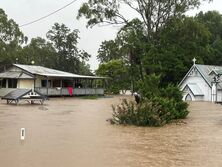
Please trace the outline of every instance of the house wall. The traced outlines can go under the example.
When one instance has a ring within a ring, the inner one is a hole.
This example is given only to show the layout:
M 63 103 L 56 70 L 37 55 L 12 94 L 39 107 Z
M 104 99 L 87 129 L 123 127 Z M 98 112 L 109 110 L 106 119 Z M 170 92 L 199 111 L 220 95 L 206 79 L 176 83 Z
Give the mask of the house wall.
M 73 96 L 86 95 L 104 95 L 104 89 L 102 88 L 73 88 Z M 35 90 L 39 92 L 44 95 L 50 96 L 54 96 L 69 95 L 69 92 L 67 88 L 63 88 L 57 89 L 59 88 L 48 88 L 48 92 L 47 93 L 47 88 L 36 88 Z
M 41 80 L 45 80 L 46 78 L 42 76 L 37 76 L 35 82 L 35 87 L 39 87 L 40 89 L 41 85 Z
M 28 79 L 21 79 L 23 80 L 18 80 L 17 87 L 17 88 L 30 89 L 34 89 L 34 80 Z
M 204 79 L 198 71 L 194 68 L 195 69 L 191 70 L 183 82 L 181 83 L 180 88 L 182 90 L 183 90 L 185 86 L 189 83 L 196 83 L 199 87 L 203 93 L 204 95 L 205 96 L 201 97 L 201 100 L 207 101 L 211 101 L 211 88 Z M 184 92 L 184 96 L 183 99 L 185 99 L 187 92 Z
M 36 76 L 35 85 L 35 87 L 40 88 L 42 87 L 42 82 L 40 81 L 45 80 L 47 79 L 47 78 L 43 76 Z M 49 83 L 49 88 L 53 87 L 52 84 L 53 81 L 54 82 L 56 80 L 61 80 L 61 78 L 50 78 L 49 76 L 48 80 L 51 81 L 51 83 Z M 60 83 L 59 84 L 60 86 Z
M 60 88 L 60 86 L 56 88 L 52 88 L 51 84 L 48 89 L 46 88 L 42 88 L 42 80 L 46 80 L 46 77 L 36 75 L 36 78 L 34 79 L 18 79 L 17 84 L 17 88 L 30 89 L 34 89 L 38 90 L 45 95 L 53 95 L 51 96 L 60 95 L 69 95 L 68 89 L 66 88 Z M 87 84 L 86 87 L 79 89 L 73 88 L 73 91 L 74 95 L 104 95 L 104 89 L 102 88 L 87 88 Z M 7 88 L 0 88 L 0 96 L 4 96 L 5 95 L 11 91 L 17 89 L 15 88 L 9 88 L 5 87 Z M 19 68 L 14 66 L 13 66 L 7 70 L 12 71 L 16 71 L 21 72 L 24 71 Z M 58 85 L 58 81 L 54 81 L 56 80 L 60 80 L 54 77 L 53 78 L 49 78 L 49 80 L 53 80 L 56 86 Z M 70 78 L 70 80 L 74 80 L 72 79 Z M 91 83 L 91 81 L 88 82 Z M 74 86 L 73 84 L 72 86 Z
M 204 96 L 195 96 L 195 101 L 204 101 Z
M 222 101 L 222 90 L 218 90 L 217 93 L 217 101 Z
M 183 98 L 184 102 L 185 101 L 188 94 L 191 96 L 193 102 L 194 101 L 204 101 L 204 96 L 197 96 L 193 95 L 192 91 L 187 87 L 184 89 Z

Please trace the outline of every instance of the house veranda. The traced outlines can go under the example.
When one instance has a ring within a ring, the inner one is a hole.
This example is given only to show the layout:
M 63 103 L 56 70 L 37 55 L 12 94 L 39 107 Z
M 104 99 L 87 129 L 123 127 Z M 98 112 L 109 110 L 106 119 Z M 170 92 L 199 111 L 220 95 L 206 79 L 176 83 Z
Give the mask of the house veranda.
M 105 79 L 104 77 L 92 76 L 79 75 L 52 69 L 40 66 L 30 65 L 14 64 L 4 72 L 0 74 L 0 96 L 4 96 L 11 91 L 17 89 L 32 89 L 44 95 L 49 96 L 67 96 L 74 95 L 72 96 L 87 95 L 104 95 L 104 91 Z

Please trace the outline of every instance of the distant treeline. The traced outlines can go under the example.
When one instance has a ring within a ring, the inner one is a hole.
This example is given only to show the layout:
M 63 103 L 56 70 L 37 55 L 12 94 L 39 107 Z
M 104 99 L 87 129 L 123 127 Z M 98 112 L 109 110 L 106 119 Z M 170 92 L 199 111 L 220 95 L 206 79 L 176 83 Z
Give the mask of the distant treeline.
M 47 67 L 65 71 L 75 73 L 89 75 L 91 74 L 90 68 L 88 64 L 86 64 L 86 60 L 88 60 L 90 56 L 88 53 L 83 50 L 79 50 L 77 47 L 79 36 L 79 32 L 77 29 L 71 30 L 63 24 L 55 23 L 50 30 L 46 33 L 46 39 L 39 37 L 30 39 L 30 42 L 28 43 L 28 39 L 21 31 L 17 23 L 13 19 L 9 19 L 5 13 L 3 9 L 0 9 L 0 71 L 4 70 L 4 68 L 11 65 L 12 63 L 29 64 L 33 61 L 35 65 L 41 65 Z

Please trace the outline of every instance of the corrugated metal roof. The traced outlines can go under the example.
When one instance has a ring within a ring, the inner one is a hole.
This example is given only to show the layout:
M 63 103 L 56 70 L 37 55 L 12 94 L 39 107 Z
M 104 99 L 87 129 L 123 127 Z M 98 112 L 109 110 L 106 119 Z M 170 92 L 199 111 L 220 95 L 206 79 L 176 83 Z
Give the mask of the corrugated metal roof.
M 216 74 L 218 74 L 222 75 L 222 70 L 218 69 L 216 69 L 214 70 Z
M 45 96 L 41 94 L 37 91 L 30 89 L 15 89 L 17 90 L 13 90 L 6 95 L 2 97 L 2 99 L 11 100 L 18 100 L 23 98 L 23 99 L 25 98 L 29 99 L 27 98 L 40 99 L 46 99 L 46 97 Z M 36 94 L 34 95 L 27 95 L 31 92 L 33 92 Z
M 33 90 L 29 89 L 17 89 L 15 90 L 14 90 L 10 92 L 6 95 L 2 97 L 2 99 L 15 100 L 16 100 L 27 94 Z
M 211 86 L 211 83 L 214 82 L 214 77 L 210 75 L 212 71 L 216 72 L 218 75 L 222 70 L 222 66 L 217 66 L 207 65 L 203 65 L 197 64 L 195 65 L 203 76 L 210 86 Z M 220 88 L 221 90 L 222 86 L 222 83 L 220 83 L 222 82 L 218 83 L 218 88 Z
M 7 72 L 0 73 L 0 78 L 10 78 L 25 79 L 32 79 L 33 77 L 29 75 L 22 72 L 14 71 L 5 71 Z
M 47 68 L 42 66 L 28 65 L 16 64 L 12 64 L 15 66 L 26 71 L 31 73 L 31 74 L 44 76 L 53 77 L 57 77 L 74 78 L 81 78 L 98 79 L 102 79 L 105 77 L 92 76 L 88 76 L 75 74 L 66 72 L 53 69 Z
M 191 83 L 187 84 L 187 85 L 192 92 L 196 97 L 196 95 L 199 96 L 203 96 L 204 95 L 199 86 L 195 83 Z

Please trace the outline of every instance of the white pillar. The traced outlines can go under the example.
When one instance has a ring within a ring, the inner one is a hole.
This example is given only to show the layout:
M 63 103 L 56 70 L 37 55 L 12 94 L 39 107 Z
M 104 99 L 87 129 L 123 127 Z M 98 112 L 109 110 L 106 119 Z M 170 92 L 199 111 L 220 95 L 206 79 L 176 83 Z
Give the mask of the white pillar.
M 216 83 L 212 83 L 211 98 L 212 96 L 211 101 L 214 102 L 217 100 L 217 96 Z

